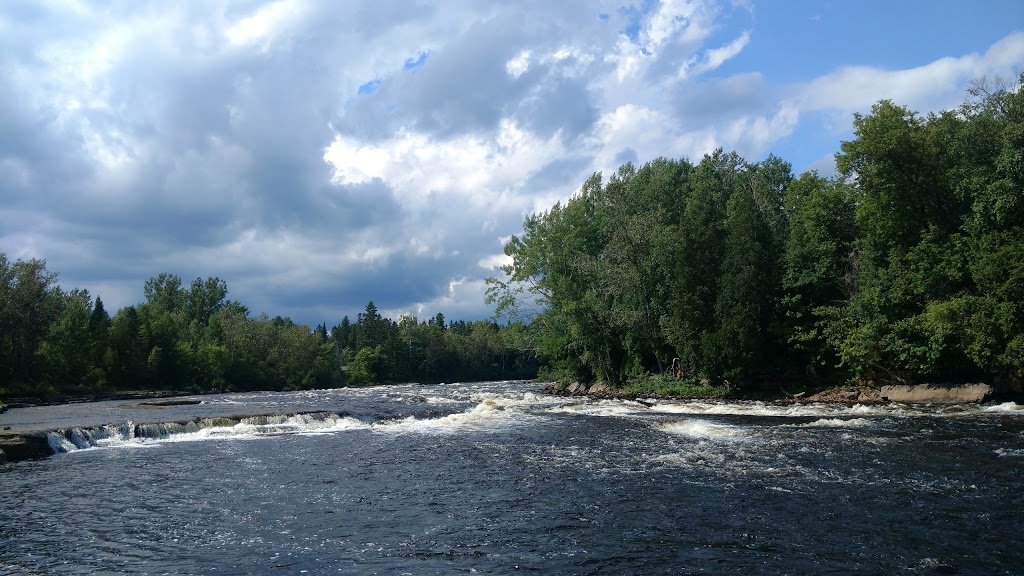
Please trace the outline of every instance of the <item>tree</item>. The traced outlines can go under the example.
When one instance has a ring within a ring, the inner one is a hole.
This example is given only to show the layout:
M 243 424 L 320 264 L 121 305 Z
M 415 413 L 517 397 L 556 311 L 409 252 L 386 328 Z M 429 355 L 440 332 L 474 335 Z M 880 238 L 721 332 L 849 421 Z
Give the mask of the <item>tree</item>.
M 148 333 L 144 328 L 142 321 L 135 306 L 127 306 L 119 311 L 112 320 L 109 334 L 110 338 L 109 353 L 105 353 L 105 367 L 112 386 L 123 389 L 142 386 L 146 378 L 146 362 L 150 347 Z
M 719 296 L 719 283 L 721 276 L 721 265 L 725 257 L 726 217 L 729 197 L 740 187 L 742 174 L 747 168 L 745 161 L 734 153 L 726 154 L 720 149 L 703 158 L 690 177 L 690 193 L 679 222 L 676 226 L 672 265 L 669 311 L 662 321 L 670 342 L 682 362 L 695 372 L 706 376 L 719 375 L 722 365 L 721 355 L 716 336 L 715 306 Z
M 367 304 L 364 312 L 359 315 L 357 322 L 360 329 L 357 336 L 356 345 L 359 349 L 366 348 L 372 348 L 384 344 L 387 338 L 387 321 L 379 313 L 372 299 Z
M 187 302 L 188 294 L 181 288 L 181 279 L 176 275 L 161 272 L 158 276 L 147 279 L 144 285 L 144 296 L 148 305 L 158 311 L 172 313 L 181 310 Z
M 383 354 L 380 345 L 372 348 L 366 347 L 359 350 L 352 361 L 348 365 L 348 370 L 346 375 L 349 383 L 355 385 L 368 385 L 382 382 L 381 376 L 385 369 L 386 359 Z
M 924 375 L 949 379 L 977 378 L 984 370 L 1015 371 L 1013 341 L 1020 328 L 1013 304 L 1003 303 L 997 283 L 990 283 L 990 263 L 1000 261 L 1000 278 L 1008 275 L 1017 282 L 1011 262 L 1021 238 L 1014 230 L 1024 222 L 1019 192 L 1024 181 L 1019 168 L 1022 119 L 1019 93 L 1002 92 L 952 111 L 922 118 L 888 102 L 878 103 L 870 115 L 855 117 L 855 139 L 844 143 L 836 162 L 843 174 L 855 182 L 857 237 L 854 243 L 856 289 L 845 308 L 831 310 L 828 333 L 842 360 L 859 378 L 898 379 Z
M 351 349 L 355 349 L 355 340 L 351 323 L 347 315 L 342 318 L 341 324 L 334 326 L 331 330 L 331 337 L 339 350 L 347 348 Z
M 224 305 L 228 291 L 226 283 L 217 277 L 209 277 L 205 281 L 197 277 L 192 283 L 190 289 L 185 296 L 185 316 L 186 322 L 197 322 L 203 326 L 207 325 L 211 316 Z
M 732 193 L 727 203 L 727 214 L 724 222 L 725 236 L 718 293 L 714 305 L 716 349 L 720 350 L 715 369 L 720 374 L 732 376 L 765 367 L 769 358 L 768 354 L 778 350 L 774 345 L 772 332 L 778 298 L 779 284 L 774 276 L 780 265 L 769 225 L 758 209 L 753 191 L 744 187 Z
M 672 240 L 668 230 L 679 221 L 685 206 L 692 166 L 687 162 L 659 158 L 634 171 L 629 164 L 609 183 L 604 192 L 603 220 L 612 226 L 604 251 L 608 292 L 612 300 L 610 314 L 612 325 L 619 333 L 629 359 L 624 367 L 624 374 L 629 375 L 649 371 L 662 372 L 673 354 L 659 323 L 669 308 L 668 287 L 671 283 L 671 266 L 674 256 L 667 244 Z
M 785 244 L 782 286 L 785 291 L 788 343 L 792 347 L 796 368 L 826 377 L 839 362 L 835 349 L 829 345 L 825 334 L 827 317 L 843 308 L 856 289 L 852 258 L 855 235 L 853 192 L 850 185 L 840 179 L 828 180 L 812 172 L 804 174 L 788 186 L 785 199 L 785 209 L 788 220 L 788 233 Z
M 58 275 L 48 271 L 44 260 L 34 259 L 27 261 L 17 260 L 11 264 L 6 254 L 0 252 L 0 381 L 31 391 L 31 383 L 42 377 L 36 354 L 40 342 L 46 337 L 52 323 L 60 317 L 66 302 L 66 296 L 56 284 Z
M 43 370 L 50 385 L 57 389 L 79 389 L 97 384 L 86 380 L 92 369 L 90 354 L 91 348 L 91 336 L 89 323 L 92 304 L 88 291 L 74 291 L 69 297 L 60 317 L 50 325 L 46 338 L 40 343 L 37 354 L 42 362 Z

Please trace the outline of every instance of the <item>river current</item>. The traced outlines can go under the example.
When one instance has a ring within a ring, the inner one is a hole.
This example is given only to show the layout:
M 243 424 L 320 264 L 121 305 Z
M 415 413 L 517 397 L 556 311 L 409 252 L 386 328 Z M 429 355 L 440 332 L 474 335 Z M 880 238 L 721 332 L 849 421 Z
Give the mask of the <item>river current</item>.
M 1024 574 L 1024 407 L 1017 404 L 918 406 L 775 405 L 755 402 L 633 401 L 548 396 L 534 383 L 503 382 L 428 386 L 410 385 L 311 392 L 235 394 L 194 397 L 202 404 L 158 407 L 127 401 L 16 409 L 0 415 L 0 425 L 50 430 L 51 458 L 0 465 L 0 574 L 513 574 Z M 244 414 L 262 414 L 259 418 L 223 419 Z

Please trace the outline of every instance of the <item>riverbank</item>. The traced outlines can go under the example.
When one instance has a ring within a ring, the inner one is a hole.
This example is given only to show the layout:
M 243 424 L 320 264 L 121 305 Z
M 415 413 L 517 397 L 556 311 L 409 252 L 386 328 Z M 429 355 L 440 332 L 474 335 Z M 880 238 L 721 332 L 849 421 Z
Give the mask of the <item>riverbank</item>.
M 833 403 L 848 404 L 925 403 L 979 403 L 999 399 L 1018 399 L 1019 395 L 1000 394 L 993 386 L 984 383 L 865 386 L 837 386 L 814 391 L 791 393 L 780 387 L 777 391 L 757 389 L 739 389 L 722 386 L 704 385 L 700 386 L 680 385 L 677 389 L 646 386 L 616 389 L 603 382 L 587 385 L 578 382 L 566 386 L 556 383 L 549 384 L 543 389 L 546 393 L 563 396 L 586 396 L 611 399 L 641 400 L 649 398 L 672 400 L 718 399 L 744 401 L 763 401 L 781 404 Z

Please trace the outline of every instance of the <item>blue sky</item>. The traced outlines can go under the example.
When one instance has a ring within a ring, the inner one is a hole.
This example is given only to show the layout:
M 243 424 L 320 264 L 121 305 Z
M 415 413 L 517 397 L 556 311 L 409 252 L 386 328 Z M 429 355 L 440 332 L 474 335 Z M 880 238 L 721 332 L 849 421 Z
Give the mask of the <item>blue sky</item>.
M 316 1 L 199 0 L 172 2 L 13 1 L 0 6 L 0 251 L 13 258 L 45 258 L 65 288 L 86 287 L 113 309 L 141 301 L 143 280 L 160 272 L 225 279 L 232 296 L 254 309 L 312 324 L 354 317 L 371 298 L 384 313 L 471 319 L 488 317 L 483 280 L 503 262 L 502 246 L 528 215 L 570 197 L 593 171 L 609 173 L 625 160 L 645 162 L 659 156 L 699 158 L 719 146 L 757 162 L 771 152 L 792 163 L 794 170 L 834 171 L 832 156 L 850 134 L 851 117 L 884 97 L 923 113 L 958 106 L 970 82 L 982 76 L 1015 79 L 1024 69 L 1024 2 L 866 1 L 516 2 Z

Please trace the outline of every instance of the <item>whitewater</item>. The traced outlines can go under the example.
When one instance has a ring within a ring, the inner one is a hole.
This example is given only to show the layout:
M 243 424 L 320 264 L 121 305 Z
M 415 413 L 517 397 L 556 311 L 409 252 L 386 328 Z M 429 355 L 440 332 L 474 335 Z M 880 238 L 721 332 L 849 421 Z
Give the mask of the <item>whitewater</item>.
M 0 415 L 0 426 L 45 432 L 53 456 L 0 465 L 0 574 L 509 574 L 1024 574 L 1024 406 L 1011 402 L 982 405 L 777 405 L 760 402 L 620 400 L 548 396 L 537 383 L 493 382 L 421 386 L 411 385 L 320 391 L 194 396 L 174 405 L 121 401 L 16 409 Z

